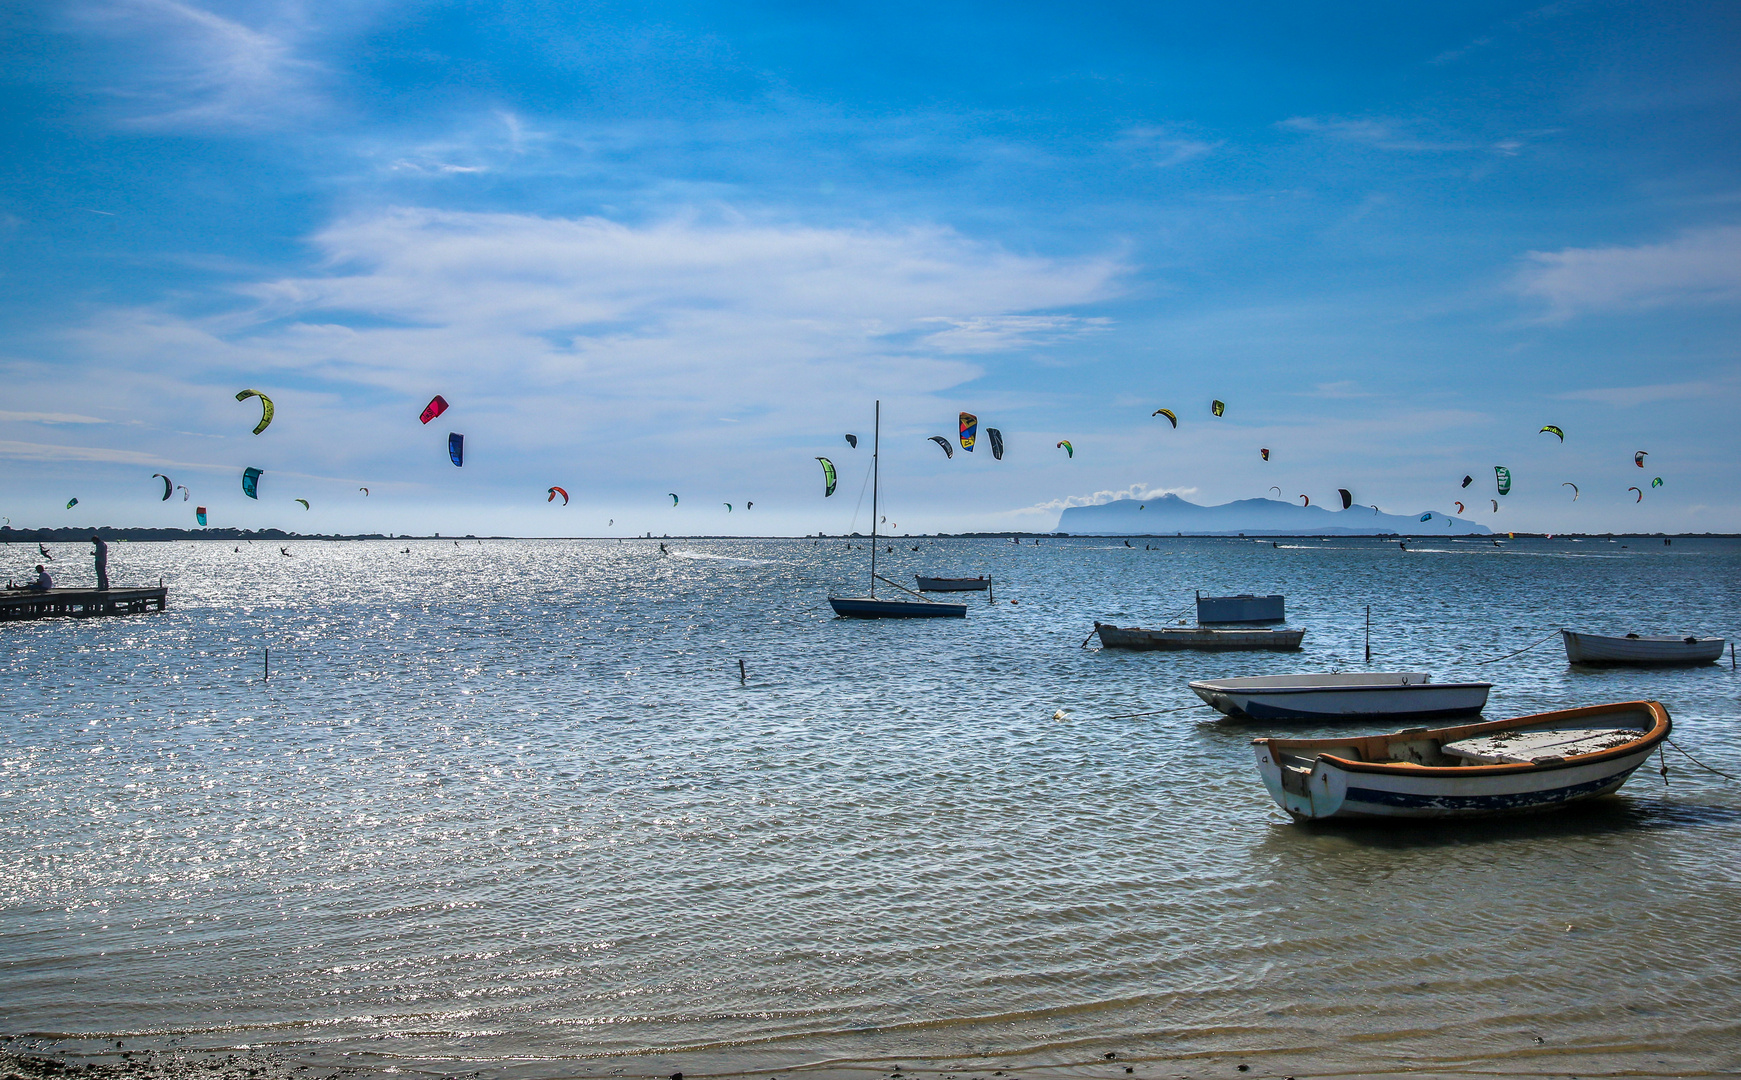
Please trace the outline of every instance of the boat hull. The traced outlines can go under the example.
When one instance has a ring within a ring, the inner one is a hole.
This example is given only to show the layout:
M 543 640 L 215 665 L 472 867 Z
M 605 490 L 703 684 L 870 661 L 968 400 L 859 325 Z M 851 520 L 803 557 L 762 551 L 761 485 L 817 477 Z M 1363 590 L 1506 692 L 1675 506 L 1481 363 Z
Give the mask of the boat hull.
M 1546 812 L 1617 791 L 1672 730 L 1666 711 L 1655 702 L 1633 702 L 1429 731 L 1416 730 L 1352 740 L 1338 747 L 1335 740 L 1253 740 L 1259 773 L 1274 802 L 1297 820 L 1349 819 L 1354 820 L 1471 818 Z M 1562 723 L 1600 721 L 1624 716 L 1650 728 L 1616 749 L 1572 757 L 1545 757 L 1533 762 L 1452 767 L 1426 766 L 1404 761 L 1358 761 L 1349 756 L 1389 739 L 1405 745 L 1411 740 L 1446 739 Z M 1332 752 L 1300 756 L 1313 745 L 1328 746 Z
M 1205 651 L 1292 651 L 1300 648 L 1305 630 L 1261 629 L 1224 630 L 1200 628 L 1157 629 L 1121 628 L 1107 624 L 1096 623 L 1095 628 L 1103 647 L 1150 651 L 1200 650 Z
M 1415 719 L 1447 718 L 1479 713 L 1486 705 L 1491 683 L 1418 683 L 1360 686 L 1312 686 L 1253 688 L 1218 686 L 1211 682 L 1192 682 L 1188 686 L 1209 705 L 1225 715 L 1260 720 L 1312 721 L 1372 717 L 1389 717 Z
M 838 617 L 849 618 L 875 619 L 882 618 L 966 618 L 967 607 L 963 604 L 937 603 L 921 601 L 899 601 L 870 598 L 841 598 L 832 596 L 827 599 Z
M 922 592 L 939 592 L 988 591 L 991 584 L 990 578 L 933 578 L 915 575 L 918 585 L 918 590 Z
M 1690 641 L 1684 638 L 1664 637 L 1619 637 L 1598 635 L 1561 630 L 1569 664 L 1581 665 L 1670 666 L 1694 666 L 1719 660 L 1727 643 L 1723 638 L 1696 638 Z

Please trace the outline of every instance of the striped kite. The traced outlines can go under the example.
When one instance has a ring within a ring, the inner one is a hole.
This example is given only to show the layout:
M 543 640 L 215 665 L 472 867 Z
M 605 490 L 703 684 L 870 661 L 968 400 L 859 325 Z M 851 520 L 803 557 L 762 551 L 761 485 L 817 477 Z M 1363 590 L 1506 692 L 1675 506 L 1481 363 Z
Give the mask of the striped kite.
M 959 415 L 959 438 L 962 449 L 968 452 L 973 452 L 976 441 L 978 421 L 976 415 L 962 411 Z

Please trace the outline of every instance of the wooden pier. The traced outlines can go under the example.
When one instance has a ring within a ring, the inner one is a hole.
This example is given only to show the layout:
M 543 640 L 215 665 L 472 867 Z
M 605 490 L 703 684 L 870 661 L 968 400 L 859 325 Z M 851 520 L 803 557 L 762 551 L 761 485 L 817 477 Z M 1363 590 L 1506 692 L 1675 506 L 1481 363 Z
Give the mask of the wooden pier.
M 57 617 L 77 618 L 122 615 L 165 610 L 167 598 L 167 587 L 160 585 L 156 587 L 96 589 L 67 589 L 57 588 L 46 591 L 0 589 L 0 621 L 18 621 Z

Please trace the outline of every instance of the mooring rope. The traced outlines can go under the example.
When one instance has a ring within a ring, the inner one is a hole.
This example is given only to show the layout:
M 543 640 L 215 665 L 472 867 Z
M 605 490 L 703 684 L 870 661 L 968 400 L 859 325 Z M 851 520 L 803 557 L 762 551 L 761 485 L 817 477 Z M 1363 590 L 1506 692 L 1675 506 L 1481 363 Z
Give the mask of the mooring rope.
M 1669 739 L 1664 738 L 1666 742 L 1698 766 L 1709 771 L 1732 781 L 1741 779 L 1704 764 Z
M 1162 619 L 1162 627 L 1170 626 L 1176 617 L 1191 610 L 1192 604 L 1188 604 Z M 1100 626 L 1097 622 L 1095 628 L 1083 641 L 1079 648 L 1086 649 L 1089 641 L 1093 639 Z
M 1503 655 L 1485 660 L 1474 662 L 1476 666 L 1493 663 L 1519 655 L 1530 650 L 1551 639 L 1562 631 L 1556 629 L 1540 639 L 1525 647 Z
M 1174 708 L 1128 714 L 1119 714 L 1099 717 L 1083 718 L 1069 717 L 1065 715 L 1068 710 L 1060 709 L 1053 714 L 1053 719 L 1087 722 L 1094 722 L 1104 720 L 1135 718 L 1166 714 L 1204 707 L 1203 702 Z

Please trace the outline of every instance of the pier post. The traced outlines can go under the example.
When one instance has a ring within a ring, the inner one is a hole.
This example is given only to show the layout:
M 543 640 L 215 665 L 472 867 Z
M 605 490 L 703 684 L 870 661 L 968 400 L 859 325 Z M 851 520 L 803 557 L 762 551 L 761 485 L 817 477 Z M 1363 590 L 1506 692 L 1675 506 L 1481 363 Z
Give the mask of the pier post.
M 1370 605 L 1367 605 L 1365 611 L 1365 659 L 1367 663 L 1371 662 L 1372 657 L 1370 645 Z

